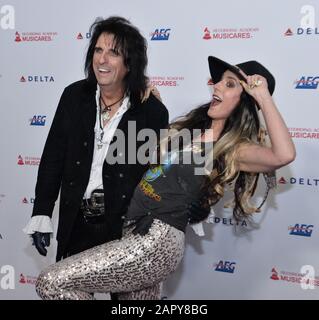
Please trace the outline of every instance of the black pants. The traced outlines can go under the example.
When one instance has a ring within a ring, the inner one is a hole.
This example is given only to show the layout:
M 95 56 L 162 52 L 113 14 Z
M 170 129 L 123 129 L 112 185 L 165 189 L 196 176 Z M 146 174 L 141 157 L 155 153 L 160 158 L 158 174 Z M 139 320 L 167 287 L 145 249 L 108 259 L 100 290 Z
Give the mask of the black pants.
M 64 258 L 68 257 L 86 250 L 98 245 L 105 243 L 108 241 L 107 235 L 108 231 L 106 224 L 100 223 L 102 224 L 93 224 L 86 222 L 81 212 L 79 212 L 76 219 L 65 254 L 63 257 Z M 111 292 L 111 300 L 118 300 L 117 294 Z
M 93 224 L 86 222 L 81 212 L 79 212 L 75 221 L 71 235 L 69 240 L 64 258 L 86 250 L 98 245 L 102 244 L 108 241 L 108 230 L 106 224 L 100 223 L 102 224 Z

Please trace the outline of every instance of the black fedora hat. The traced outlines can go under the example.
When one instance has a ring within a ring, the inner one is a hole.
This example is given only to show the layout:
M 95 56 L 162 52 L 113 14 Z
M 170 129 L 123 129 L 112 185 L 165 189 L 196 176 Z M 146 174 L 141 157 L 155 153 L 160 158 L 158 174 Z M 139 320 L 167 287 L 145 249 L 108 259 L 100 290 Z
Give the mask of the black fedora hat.
M 241 74 L 238 69 L 239 67 L 243 71 L 248 75 L 258 74 L 266 78 L 268 84 L 268 88 L 271 95 L 273 94 L 275 87 L 275 78 L 263 65 L 256 61 L 249 61 L 241 63 L 236 65 L 232 65 L 224 61 L 212 56 L 208 57 L 209 66 L 211 77 L 214 83 L 216 83 L 220 81 L 224 72 L 227 70 L 229 70 L 237 75 L 241 80 L 245 80 Z

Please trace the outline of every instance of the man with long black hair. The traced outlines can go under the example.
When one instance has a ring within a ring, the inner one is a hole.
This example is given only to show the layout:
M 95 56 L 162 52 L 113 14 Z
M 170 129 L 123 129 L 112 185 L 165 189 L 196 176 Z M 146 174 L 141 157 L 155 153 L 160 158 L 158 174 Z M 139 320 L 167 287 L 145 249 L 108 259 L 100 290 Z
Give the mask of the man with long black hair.
M 147 128 L 153 129 L 157 133 L 168 125 L 168 112 L 165 106 L 148 90 L 146 73 L 147 61 L 147 46 L 146 41 L 137 28 L 127 20 L 121 17 L 111 17 L 104 20 L 97 20 L 91 27 L 91 38 L 86 57 L 85 64 L 86 79 L 74 83 L 65 88 L 60 100 L 42 155 L 38 173 L 32 218 L 24 231 L 32 236 L 35 246 L 41 255 L 47 255 L 46 247 L 50 245 L 50 235 L 53 231 L 51 219 L 55 203 L 61 188 L 59 215 L 59 222 L 57 234 L 57 260 L 67 257 L 95 246 L 121 237 L 123 218 L 135 188 L 148 166 L 135 161 L 130 164 L 127 160 L 128 148 L 128 124 L 133 121 L 137 131 Z M 116 156 L 125 157 L 123 161 L 112 164 L 107 163 L 106 159 L 114 141 L 114 129 L 122 130 L 126 143 L 124 152 Z M 136 142 L 136 151 L 141 144 L 140 140 Z M 141 100 L 148 95 L 146 102 Z

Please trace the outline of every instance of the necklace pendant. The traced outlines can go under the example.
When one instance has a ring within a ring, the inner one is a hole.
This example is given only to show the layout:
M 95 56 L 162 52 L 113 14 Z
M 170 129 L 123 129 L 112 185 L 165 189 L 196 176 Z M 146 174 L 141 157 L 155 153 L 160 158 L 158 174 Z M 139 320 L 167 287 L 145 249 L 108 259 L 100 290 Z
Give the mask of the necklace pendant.
M 99 150 L 101 149 L 103 145 L 101 144 L 97 144 L 98 151 Z
M 106 121 L 108 121 L 110 118 L 110 113 L 111 112 L 107 111 L 102 114 L 102 118 L 103 122 Z

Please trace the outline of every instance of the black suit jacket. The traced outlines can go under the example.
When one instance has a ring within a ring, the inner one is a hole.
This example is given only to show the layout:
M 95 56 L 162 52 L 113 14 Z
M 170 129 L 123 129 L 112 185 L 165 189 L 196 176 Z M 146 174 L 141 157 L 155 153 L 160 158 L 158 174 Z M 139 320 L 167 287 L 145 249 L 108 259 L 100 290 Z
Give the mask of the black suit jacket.
M 61 189 L 59 215 L 59 222 L 57 235 L 58 245 L 57 256 L 58 260 L 63 256 L 85 191 L 89 180 L 94 148 L 94 129 L 96 117 L 96 86 L 92 86 L 85 79 L 72 84 L 65 89 L 62 95 L 47 138 L 39 166 L 33 211 L 32 216 L 45 215 L 51 217 L 60 189 Z M 121 237 L 122 225 L 122 217 L 126 211 L 135 188 L 147 168 L 144 164 L 115 164 L 111 165 L 104 162 L 103 171 L 103 182 L 105 194 L 105 207 L 107 211 L 105 224 L 108 230 L 107 241 Z M 159 133 L 160 128 L 166 128 L 168 123 L 168 112 L 165 106 L 151 94 L 147 101 L 142 104 L 133 105 L 125 112 L 117 128 L 123 130 L 126 138 L 128 134 L 128 121 L 135 121 L 137 132 L 144 128 L 150 128 Z M 136 142 L 137 150 L 143 142 Z M 126 142 L 126 152 L 128 147 Z

